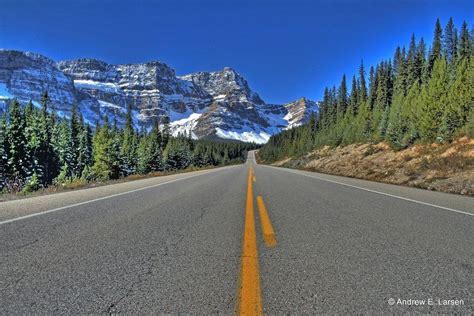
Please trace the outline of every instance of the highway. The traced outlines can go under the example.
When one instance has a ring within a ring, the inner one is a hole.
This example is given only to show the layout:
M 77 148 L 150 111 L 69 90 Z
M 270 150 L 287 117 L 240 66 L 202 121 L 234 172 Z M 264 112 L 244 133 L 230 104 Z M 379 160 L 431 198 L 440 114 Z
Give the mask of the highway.
M 180 313 L 263 314 L 292 313 L 474 313 L 474 198 L 256 164 L 251 151 L 246 164 L 154 178 L 0 203 L 0 314 Z

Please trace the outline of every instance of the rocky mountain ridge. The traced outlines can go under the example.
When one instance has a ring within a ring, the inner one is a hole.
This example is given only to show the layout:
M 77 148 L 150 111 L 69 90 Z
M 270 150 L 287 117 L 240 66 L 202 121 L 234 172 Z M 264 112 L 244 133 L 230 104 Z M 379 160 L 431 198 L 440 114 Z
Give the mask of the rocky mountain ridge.
M 125 64 L 113 65 L 99 60 L 86 58 L 69 61 L 56 62 L 39 54 L 8 50 L 0 50 L 0 112 L 6 110 L 8 99 L 16 98 L 22 102 L 33 101 L 37 106 L 43 91 L 47 90 L 53 105 L 60 115 L 68 116 L 74 103 L 78 106 L 86 121 L 94 124 L 105 115 L 122 125 L 129 104 L 132 109 L 135 125 L 149 127 L 156 121 L 166 116 L 170 118 L 173 134 L 186 133 L 195 138 L 220 139 L 230 139 L 263 143 L 272 135 L 284 129 L 300 125 L 308 121 L 311 114 L 318 111 L 318 103 L 303 98 L 284 105 L 266 104 L 257 93 L 251 90 L 246 79 L 233 69 L 228 67 L 216 72 L 199 72 L 177 77 L 174 70 L 164 63 L 155 61 L 139 64 Z

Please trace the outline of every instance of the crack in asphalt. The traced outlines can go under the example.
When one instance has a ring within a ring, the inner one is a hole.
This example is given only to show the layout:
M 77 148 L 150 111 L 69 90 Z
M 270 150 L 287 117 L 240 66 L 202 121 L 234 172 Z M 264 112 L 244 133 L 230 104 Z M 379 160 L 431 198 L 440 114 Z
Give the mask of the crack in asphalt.
M 117 308 L 121 301 L 132 295 L 136 287 L 147 280 L 151 276 L 153 275 L 153 271 L 156 263 L 160 257 L 167 257 L 170 252 L 170 249 L 176 249 L 184 238 L 185 234 L 181 231 L 186 231 L 187 227 L 195 224 L 196 223 L 191 223 L 184 226 L 176 232 L 177 238 L 170 242 L 166 241 L 161 250 L 155 253 L 150 254 L 149 256 L 144 259 L 140 265 L 148 265 L 145 272 L 137 274 L 137 280 L 129 285 L 125 293 L 116 300 L 110 304 L 104 312 L 108 314 L 117 314 L 122 312 Z M 203 207 L 196 221 L 201 221 L 205 212 Z M 173 235 L 171 230 L 167 228 L 167 235 L 171 236 Z

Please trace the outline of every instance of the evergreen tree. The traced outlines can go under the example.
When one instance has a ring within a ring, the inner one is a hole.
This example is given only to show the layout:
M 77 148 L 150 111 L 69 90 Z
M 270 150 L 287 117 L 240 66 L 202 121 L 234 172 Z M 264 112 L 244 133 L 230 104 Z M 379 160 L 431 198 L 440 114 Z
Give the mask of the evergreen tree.
M 38 165 L 41 170 L 40 174 L 40 180 L 43 185 L 47 185 L 51 183 L 53 179 L 57 176 L 59 165 L 57 153 L 53 150 L 52 139 L 55 122 L 54 114 L 51 115 L 48 113 L 50 100 L 47 91 L 42 94 L 41 103 L 42 107 L 38 122 L 38 128 L 40 143 L 38 147 L 37 153 Z
M 375 71 L 373 66 L 371 66 L 370 70 L 370 74 L 369 76 L 370 80 L 369 87 L 369 95 L 368 104 L 370 112 L 373 109 L 375 102 L 377 96 L 376 91 L 378 85 L 377 78 L 377 72 Z
M 122 164 L 121 168 L 124 175 L 128 175 L 133 174 L 136 170 L 136 145 L 137 147 L 136 137 L 133 125 L 132 116 L 132 109 L 130 104 L 128 107 L 125 126 L 123 132 L 122 143 L 120 155 L 121 156 Z
M 447 67 L 445 59 L 441 58 L 435 62 L 430 80 L 422 90 L 421 99 L 422 97 L 422 109 L 420 119 L 420 133 L 422 140 L 427 142 L 436 140 L 439 135 L 438 133 L 441 122 L 447 101 L 448 77 Z
M 1 115 L 3 116 L 0 116 L 0 193 L 4 189 L 6 182 L 8 174 L 7 166 L 8 160 L 7 151 L 8 153 L 7 145 L 6 147 L 7 142 L 6 138 L 7 130 L 7 125 L 5 116 Z
M 470 57 L 472 53 L 472 40 L 470 36 L 467 23 L 464 21 L 461 29 L 459 43 L 459 56 L 461 59 L 464 58 L 470 58 Z
M 430 74 L 434 66 L 436 60 L 440 59 L 442 55 L 442 32 L 441 25 L 439 19 L 437 19 L 435 26 L 433 42 L 430 54 L 429 61 L 429 72 Z
M 444 140 L 452 140 L 455 135 L 463 126 L 467 124 L 469 113 L 474 107 L 474 59 L 469 60 L 463 59 L 458 65 L 454 81 L 448 91 L 446 106 L 444 109 L 440 133 Z
M 344 73 L 337 94 L 337 111 L 338 117 L 343 115 L 345 112 L 347 108 L 348 104 L 347 95 L 348 95 L 347 90 L 346 77 Z
M 445 28 L 444 35 L 443 48 L 444 56 L 446 57 L 448 64 L 452 63 L 456 56 L 456 47 L 457 43 L 456 34 L 457 33 L 455 29 L 454 24 L 452 17 L 451 17 L 448 22 Z
M 404 76 L 403 88 L 406 93 L 413 83 L 421 79 L 422 69 L 423 66 L 422 61 L 422 54 L 419 50 L 423 51 L 424 49 L 423 47 L 419 48 L 416 43 L 415 35 L 413 33 L 412 36 L 408 53 L 406 60 L 404 63 L 404 72 L 399 74 Z M 422 41 L 419 45 L 425 45 Z
M 362 60 L 359 69 L 359 83 L 360 87 L 359 100 L 359 104 L 360 104 L 367 101 L 368 94 L 367 89 L 365 75 L 365 71 L 363 63 L 363 61 Z
M 70 122 L 70 127 L 69 129 L 70 133 L 69 138 L 70 142 L 69 147 L 70 145 L 70 162 L 69 167 L 71 171 L 71 175 L 73 178 L 77 178 L 81 176 L 83 166 L 81 165 L 82 161 L 79 161 L 79 157 L 80 153 L 78 149 L 80 149 L 80 135 L 82 127 L 81 123 L 78 116 L 77 110 L 77 106 L 74 104 L 72 108 Z
M 9 119 L 7 133 L 8 147 L 9 151 L 8 156 L 8 167 L 12 174 L 24 180 L 26 178 L 28 171 L 28 166 L 29 158 L 27 154 L 27 142 L 24 131 L 26 124 L 18 101 L 15 99 L 10 103 L 9 110 Z
M 450 141 L 461 135 L 474 136 L 474 62 L 472 57 L 473 37 L 467 29 L 467 23 L 463 23 L 459 37 L 451 18 L 446 27 L 444 37 L 438 20 L 435 27 L 433 44 L 428 54 L 422 38 L 416 45 L 416 37 L 412 35 L 407 54 L 404 48 L 397 47 L 393 62 L 383 61 L 370 69 L 367 101 L 363 102 L 364 78 L 359 68 L 359 81 L 354 77 L 348 103 L 350 110 L 341 115 L 340 98 L 333 88 L 326 88 L 317 121 L 272 136 L 266 145 L 259 150 L 259 156 L 268 161 L 272 161 L 296 155 L 304 155 L 315 147 L 344 145 L 357 142 L 378 141 L 386 141 L 395 149 L 404 148 L 420 140 L 424 142 L 443 141 Z M 356 114 L 352 112 L 352 108 L 357 108 Z M 312 131 L 309 137 L 306 131 Z M 315 131 L 310 127 L 316 125 Z
M 164 150 L 166 147 L 171 136 L 170 121 L 170 119 L 168 115 L 166 115 L 162 117 L 162 133 L 161 142 L 162 140 L 161 148 Z
M 159 171 L 163 171 L 163 161 L 162 157 L 161 138 L 161 133 L 158 120 L 155 123 L 150 135 L 149 144 L 149 150 L 151 158 L 149 162 L 148 169 L 153 172 Z
M 192 157 L 190 149 L 188 145 L 185 137 L 178 137 L 176 138 L 170 138 L 167 146 L 165 151 L 166 163 L 166 169 L 170 170 L 174 170 L 185 169 L 190 165 L 192 161 Z M 214 155 L 218 156 L 215 152 Z
M 418 82 L 414 82 L 410 88 L 407 95 L 404 100 L 401 110 L 401 119 L 407 127 L 407 131 L 401 141 L 401 145 L 404 147 L 411 145 L 414 141 L 420 137 L 419 126 L 420 118 L 422 114 L 421 111 L 421 84 Z
M 31 100 L 30 100 L 26 106 L 24 110 L 25 126 L 24 135 L 25 133 L 27 153 L 26 156 L 30 159 L 27 163 L 27 177 L 37 174 L 42 172 L 41 168 L 38 164 L 37 152 L 39 148 L 40 142 L 40 136 L 41 132 L 38 128 L 37 119 L 38 116 Z
M 351 110 L 351 114 L 354 115 L 357 113 L 357 110 L 359 102 L 359 91 L 357 83 L 356 78 L 357 77 L 353 76 L 352 81 L 351 91 L 349 99 L 349 107 Z
M 78 142 L 79 142 L 77 150 L 77 172 L 80 172 L 81 178 L 84 178 L 83 175 L 85 169 L 92 164 L 92 133 L 91 129 L 89 125 L 85 123 L 82 115 L 80 115 L 79 119 L 79 123 L 80 129 L 79 127 Z M 86 171 L 89 172 L 89 170 Z
M 104 181 L 110 179 L 112 171 L 112 161 L 110 155 L 112 145 L 112 141 L 110 137 L 110 133 L 108 121 L 107 117 L 105 117 L 103 126 L 97 128 L 93 140 L 93 165 L 91 169 L 93 175 L 96 179 Z
M 413 70 L 414 72 L 413 76 L 414 80 L 420 83 L 422 82 L 424 73 L 427 66 L 426 63 L 426 46 L 423 38 L 421 38 L 418 45 L 417 50 L 417 54 L 415 58 Z
M 70 126 L 68 120 L 62 117 L 54 127 L 51 141 L 53 148 L 59 159 L 59 168 L 61 168 L 62 175 L 64 179 L 71 177 L 71 170 L 74 163 L 72 159 L 72 154 L 71 141 L 70 137 L 71 135 Z
M 109 135 L 110 141 L 111 142 L 110 147 L 109 155 L 110 163 L 110 176 L 109 174 L 110 179 L 117 179 L 122 176 L 124 176 L 122 166 L 123 168 L 123 162 L 121 153 L 121 149 L 120 147 L 122 143 L 122 134 L 117 125 L 116 119 L 114 117 L 114 125 Z
M 377 97 L 375 103 L 371 121 L 372 121 L 374 130 L 374 139 L 379 141 L 385 138 L 385 134 L 388 122 L 389 107 L 392 96 L 392 83 L 391 62 L 383 62 L 379 69 L 379 79 L 377 89 Z

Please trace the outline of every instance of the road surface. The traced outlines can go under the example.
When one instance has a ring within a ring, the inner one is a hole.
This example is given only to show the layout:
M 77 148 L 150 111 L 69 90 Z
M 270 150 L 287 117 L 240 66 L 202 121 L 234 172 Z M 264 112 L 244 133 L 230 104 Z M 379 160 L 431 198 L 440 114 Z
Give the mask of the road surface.
M 469 198 L 328 175 L 257 165 L 251 152 L 246 164 L 209 170 L 136 181 L 101 187 L 0 203 L 0 314 L 116 313 L 163 312 L 275 314 L 280 313 L 355 313 L 373 312 L 474 313 L 474 200 Z

